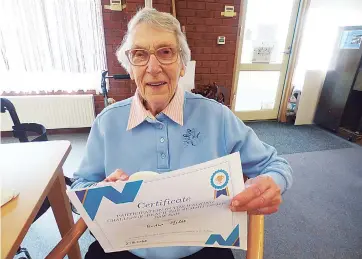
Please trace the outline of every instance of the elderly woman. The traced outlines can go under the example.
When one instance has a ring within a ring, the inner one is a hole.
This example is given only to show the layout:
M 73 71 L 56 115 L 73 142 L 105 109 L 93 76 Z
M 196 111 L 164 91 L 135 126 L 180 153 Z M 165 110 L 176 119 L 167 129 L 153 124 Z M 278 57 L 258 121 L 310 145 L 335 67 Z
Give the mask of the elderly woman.
M 281 194 L 292 185 L 291 169 L 287 162 L 278 156 L 274 148 L 260 141 L 252 129 L 246 126 L 225 106 L 212 100 L 184 91 L 178 84 L 179 78 L 185 75 L 185 66 L 190 59 L 190 51 L 185 36 L 181 31 L 179 22 L 170 14 L 159 12 L 154 9 L 143 8 L 129 21 L 127 34 L 117 52 L 117 56 L 123 67 L 127 70 L 137 86 L 136 94 L 131 98 L 116 103 L 103 110 L 97 117 L 93 125 L 87 142 L 85 155 L 75 176 L 76 180 L 72 187 L 77 188 L 86 187 L 105 181 L 127 180 L 129 176 L 139 171 L 153 171 L 163 173 L 197 164 L 239 151 L 243 168 L 243 173 L 250 178 L 246 183 L 247 188 L 231 200 L 230 209 L 235 212 L 246 211 L 251 214 L 270 214 L 276 212 L 282 201 Z M 171 247 L 140 249 L 124 252 L 105 254 L 98 242 L 93 242 L 85 258 L 153 258 L 157 259 L 182 258 L 234 258 L 230 249 L 191 247 Z

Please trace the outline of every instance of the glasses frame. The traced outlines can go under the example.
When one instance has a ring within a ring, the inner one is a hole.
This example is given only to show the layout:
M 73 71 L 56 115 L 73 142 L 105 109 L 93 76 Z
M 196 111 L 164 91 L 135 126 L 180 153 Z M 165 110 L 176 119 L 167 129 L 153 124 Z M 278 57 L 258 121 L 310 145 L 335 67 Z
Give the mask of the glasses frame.
M 131 65 L 136 66 L 144 66 L 148 64 L 151 56 L 153 54 L 160 64 L 165 65 L 170 65 L 178 61 L 180 53 L 181 53 L 181 49 L 179 49 L 171 47 L 161 47 L 155 50 L 150 50 L 139 48 L 130 49 L 126 51 L 125 52 L 126 55 Z M 164 48 L 166 48 L 175 49 L 177 55 L 175 60 L 170 63 L 165 63 L 159 60 L 156 54 L 157 51 Z M 149 53 L 148 58 L 148 59 L 145 64 L 134 64 L 131 60 L 130 55 L 129 55 L 131 51 L 135 51 L 133 50 L 140 50 L 145 51 Z

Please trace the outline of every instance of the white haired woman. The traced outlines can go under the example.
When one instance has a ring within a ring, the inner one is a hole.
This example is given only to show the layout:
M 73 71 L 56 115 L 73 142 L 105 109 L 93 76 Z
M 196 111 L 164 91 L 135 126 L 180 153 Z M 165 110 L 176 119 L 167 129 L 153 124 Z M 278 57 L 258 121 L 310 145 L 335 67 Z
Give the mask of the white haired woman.
M 190 59 L 190 50 L 179 23 L 172 15 L 148 8 L 144 8 L 135 15 L 128 24 L 128 30 L 116 56 L 138 86 L 136 92 L 132 98 L 115 103 L 103 110 L 97 117 L 92 127 L 87 143 L 85 155 L 75 175 L 76 180 L 72 187 L 77 188 L 86 187 L 105 181 L 127 180 L 130 175 L 140 171 L 152 171 L 164 173 L 210 160 L 236 152 L 240 153 L 244 174 L 250 178 L 246 183 L 247 188 L 241 193 L 232 198 L 230 209 L 235 212 L 244 211 L 253 214 L 270 214 L 277 211 L 282 200 L 281 194 L 292 185 L 291 169 L 287 162 L 278 156 L 274 148 L 260 141 L 252 130 L 246 126 L 226 107 L 221 104 L 198 95 L 183 91 L 178 85 L 179 78 L 185 74 L 185 66 Z M 167 247 L 140 249 L 106 254 L 96 240 L 90 247 L 85 258 L 150 258 L 154 259 L 187 258 L 234 258 L 230 249 L 194 247 Z

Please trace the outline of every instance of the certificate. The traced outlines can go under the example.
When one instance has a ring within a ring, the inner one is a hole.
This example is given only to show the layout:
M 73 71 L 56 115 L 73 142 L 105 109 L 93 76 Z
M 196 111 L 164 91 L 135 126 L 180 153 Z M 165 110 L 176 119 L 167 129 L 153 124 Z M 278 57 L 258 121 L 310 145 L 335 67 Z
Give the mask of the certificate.
M 239 152 L 203 163 L 171 172 L 160 174 L 150 179 L 122 182 L 108 183 L 102 186 L 83 189 L 69 190 L 67 193 L 71 201 L 91 231 L 97 239 L 105 252 L 111 252 L 141 248 L 173 246 L 189 246 L 224 247 L 247 250 L 247 212 L 232 212 L 229 208 L 232 198 L 244 189 L 244 183 Z

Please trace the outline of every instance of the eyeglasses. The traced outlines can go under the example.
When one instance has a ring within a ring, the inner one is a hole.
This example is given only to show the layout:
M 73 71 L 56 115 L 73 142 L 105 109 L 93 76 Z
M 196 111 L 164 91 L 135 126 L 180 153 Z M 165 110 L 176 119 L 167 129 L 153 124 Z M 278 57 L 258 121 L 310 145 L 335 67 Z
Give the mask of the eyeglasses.
M 125 52 L 130 63 L 135 66 L 143 66 L 148 64 L 151 55 L 154 54 L 156 58 L 161 64 L 166 65 L 171 64 L 177 61 L 178 57 L 178 53 L 181 51 L 175 48 L 171 47 L 162 47 L 154 51 L 152 51 L 144 49 L 132 49 L 128 50 Z

